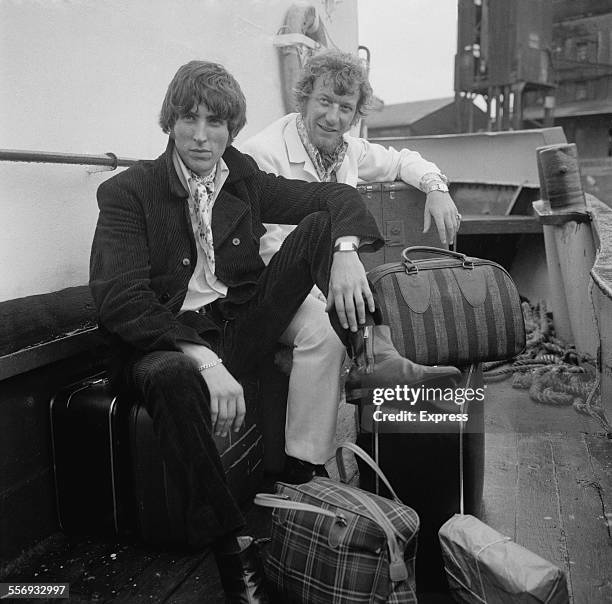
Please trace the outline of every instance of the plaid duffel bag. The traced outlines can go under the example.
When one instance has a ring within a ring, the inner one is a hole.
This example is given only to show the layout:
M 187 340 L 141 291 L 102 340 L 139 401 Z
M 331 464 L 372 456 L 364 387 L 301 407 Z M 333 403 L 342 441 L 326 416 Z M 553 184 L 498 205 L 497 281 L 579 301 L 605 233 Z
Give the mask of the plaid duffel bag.
M 380 265 L 368 272 L 368 279 L 384 324 L 389 326 L 393 343 L 400 354 L 417 363 L 428 365 L 447 365 L 462 366 L 479 362 L 509 359 L 523 352 L 526 342 L 525 326 L 519 295 L 515 284 L 506 270 L 494 262 L 439 248 L 419 246 L 403 249 L 402 261 Z M 416 258 L 425 254 L 430 257 Z
M 283 604 L 301 603 L 305 604 L 416 603 L 415 586 L 415 560 L 419 522 L 416 512 L 401 502 L 376 464 L 363 450 L 351 443 L 346 443 L 337 448 L 336 459 L 342 482 L 320 477 L 300 485 L 277 483 L 277 494 L 257 494 L 255 504 L 273 508 L 271 543 L 264 564 L 267 580 L 277 592 Z M 390 500 L 346 484 L 346 473 L 342 456 L 342 449 L 350 449 L 375 470 L 394 498 Z

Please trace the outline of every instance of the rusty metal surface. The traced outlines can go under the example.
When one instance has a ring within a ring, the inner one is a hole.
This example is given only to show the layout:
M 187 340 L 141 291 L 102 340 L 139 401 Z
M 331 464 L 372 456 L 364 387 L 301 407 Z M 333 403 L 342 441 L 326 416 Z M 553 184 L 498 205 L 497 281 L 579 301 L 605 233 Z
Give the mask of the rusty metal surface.
M 487 216 L 533 215 L 531 203 L 539 198 L 539 188 L 531 186 L 481 183 L 460 182 L 450 183 L 450 193 L 461 214 L 467 214 Z
M 538 223 L 537 218 L 530 216 L 488 216 L 470 215 L 463 214 L 459 236 L 472 235 L 495 234 L 505 235 L 506 234 L 517 234 L 542 233 L 542 225 Z
M 581 223 L 590 221 L 590 216 L 586 211 L 568 210 L 558 210 L 552 211 L 546 200 L 538 200 L 533 203 L 533 207 L 537 215 L 539 223 L 543 225 L 562 225 L 569 222 Z

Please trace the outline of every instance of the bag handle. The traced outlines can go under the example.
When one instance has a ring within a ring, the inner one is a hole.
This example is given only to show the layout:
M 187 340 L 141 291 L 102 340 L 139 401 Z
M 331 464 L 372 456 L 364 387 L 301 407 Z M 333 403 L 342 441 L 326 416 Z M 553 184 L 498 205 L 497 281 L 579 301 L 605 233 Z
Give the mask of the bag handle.
M 254 500 L 255 504 L 263 507 L 276 508 L 299 511 L 310 512 L 330 517 L 342 524 L 346 525 L 346 519 L 342 513 L 335 513 L 311 504 L 296 502 L 281 495 L 265 493 L 256 493 Z
M 463 261 L 464 263 L 466 260 L 466 255 L 459 252 L 449 250 L 442 248 L 438 248 L 430 246 L 411 246 L 403 250 L 401 254 L 405 261 L 410 262 L 414 262 L 408 258 L 408 254 L 418 252 L 428 252 L 432 254 L 436 254 L 449 257 L 455 258 Z
M 370 520 L 376 523 L 386 536 L 389 555 L 389 576 L 392 582 L 402 581 L 408 578 L 408 572 L 398 540 L 398 533 L 389 519 L 379 507 L 366 494 L 358 489 L 354 489 L 351 494 L 370 513 Z M 347 526 L 347 520 L 341 512 L 333 512 L 307 503 L 299 502 L 288 499 L 283 496 L 265 493 L 257 493 L 254 499 L 254 503 L 260 506 L 298 511 L 309 512 L 330 517 L 343 526 Z
M 465 428 L 463 419 L 461 419 L 459 425 L 459 474 L 460 496 L 460 514 L 464 516 L 464 469 L 463 465 L 464 457 L 464 430 Z M 474 364 L 471 364 L 466 381 L 465 389 L 471 387 L 471 383 L 473 376 Z M 470 406 L 465 403 L 461 405 L 461 411 Z
M 404 504 L 397 495 L 381 469 L 378 465 L 364 450 L 354 443 L 348 441 L 339 445 L 336 451 L 336 461 L 341 481 L 346 484 L 348 482 L 347 477 L 347 473 L 342 452 L 345 449 L 352 451 L 355 455 L 359 457 L 373 470 L 387 488 L 394 501 L 397 503 Z
M 368 511 L 371 515 L 371 519 L 376 522 L 386 535 L 389 554 L 389 576 L 392 582 L 397 582 L 408 579 L 408 573 L 403 554 L 398 542 L 398 536 L 402 537 L 397 531 L 390 520 L 366 492 L 355 490 L 352 494 Z

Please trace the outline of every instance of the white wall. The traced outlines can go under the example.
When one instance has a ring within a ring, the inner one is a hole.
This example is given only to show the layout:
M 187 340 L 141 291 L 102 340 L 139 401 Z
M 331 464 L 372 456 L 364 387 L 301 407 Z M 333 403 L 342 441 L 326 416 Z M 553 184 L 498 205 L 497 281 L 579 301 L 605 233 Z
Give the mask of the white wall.
M 248 124 L 240 138 L 250 136 L 283 113 L 278 53 L 272 42 L 293 0 L 0 0 L 0 108 L 3 118 L 0 128 L 0 148 L 98 154 L 111 151 L 121 157 L 152 158 L 163 152 L 166 138 L 156 123 L 167 84 L 181 64 L 195 58 L 219 61 L 235 75 L 247 96 Z M 89 174 L 86 167 L 0 162 L 0 221 L 3 233 L 0 243 L 0 301 L 86 283 L 90 243 L 97 216 L 94 193 L 99 183 L 113 173 Z M 345 50 L 357 50 L 357 0 L 309 0 L 319 11 L 334 43 Z

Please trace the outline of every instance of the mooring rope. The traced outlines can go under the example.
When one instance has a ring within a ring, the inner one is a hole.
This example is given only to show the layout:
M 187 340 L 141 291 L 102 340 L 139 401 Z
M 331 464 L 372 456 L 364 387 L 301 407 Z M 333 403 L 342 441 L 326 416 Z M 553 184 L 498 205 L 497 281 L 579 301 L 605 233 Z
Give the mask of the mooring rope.
M 578 353 L 573 345 L 568 345 L 554 335 L 554 326 L 543 302 L 533 308 L 528 302 L 523 302 L 522 307 L 527 335 L 527 344 L 525 352 L 509 362 L 496 361 L 483 364 L 485 382 L 496 382 L 505 380 L 512 375 L 512 387 L 529 391 L 530 398 L 537 403 L 561 407 L 572 405 L 577 412 L 591 416 L 598 420 L 608 433 L 612 433 L 612 428 L 606 419 L 601 406 L 600 380 L 595 359 L 585 354 Z

